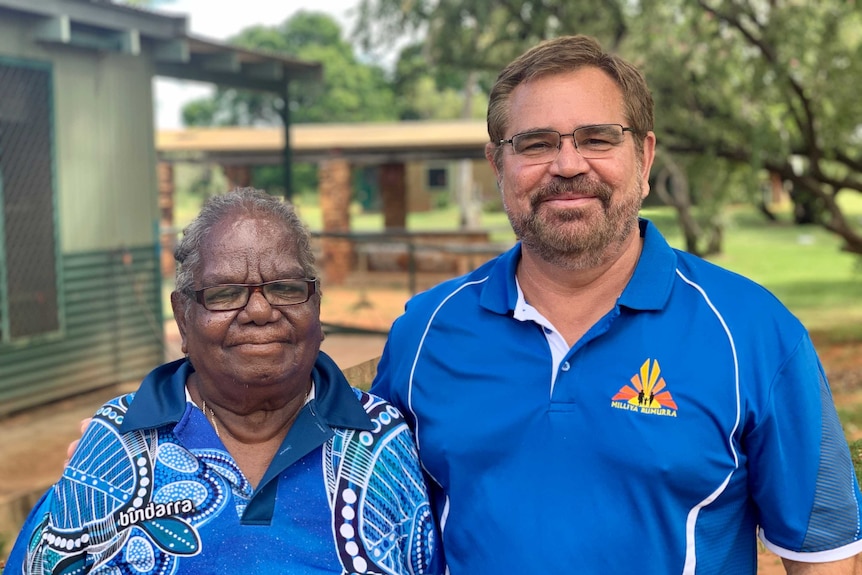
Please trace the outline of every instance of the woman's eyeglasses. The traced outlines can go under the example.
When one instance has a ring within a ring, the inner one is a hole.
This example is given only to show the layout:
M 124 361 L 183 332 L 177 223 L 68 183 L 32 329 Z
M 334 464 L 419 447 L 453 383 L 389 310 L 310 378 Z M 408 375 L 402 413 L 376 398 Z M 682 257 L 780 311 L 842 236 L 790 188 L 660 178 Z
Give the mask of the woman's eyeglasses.
M 305 303 L 316 291 L 316 278 L 305 278 L 301 279 L 284 279 L 254 284 L 224 284 L 206 287 L 195 291 L 196 301 L 209 311 L 230 311 L 245 308 L 253 292 L 260 291 L 268 303 L 273 306 L 285 306 Z

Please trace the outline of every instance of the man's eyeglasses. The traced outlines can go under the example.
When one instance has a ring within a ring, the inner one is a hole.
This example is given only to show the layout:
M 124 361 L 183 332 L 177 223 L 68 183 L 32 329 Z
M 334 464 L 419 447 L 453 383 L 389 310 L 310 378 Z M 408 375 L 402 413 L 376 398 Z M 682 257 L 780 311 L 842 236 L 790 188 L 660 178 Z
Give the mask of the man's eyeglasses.
M 571 134 L 561 134 L 556 131 L 548 130 L 532 131 L 514 135 L 511 139 L 505 139 L 499 140 L 498 145 L 511 144 L 515 154 L 534 164 L 550 163 L 555 160 L 562 146 L 562 137 L 572 137 L 575 147 L 582 157 L 589 159 L 595 159 L 608 157 L 612 155 L 617 147 L 623 143 L 625 131 L 635 133 L 632 128 L 623 126 L 619 124 L 599 124 L 579 127 Z
M 287 279 L 277 280 L 255 284 L 224 284 L 206 287 L 195 291 L 196 301 L 208 310 L 213 311 L 230 311 L 245 308 L 253 292 L 260 291 L 269 304 L 273 306 L 285 306 L 306 303 L 316 291 L 316 278 L 304 279 Z

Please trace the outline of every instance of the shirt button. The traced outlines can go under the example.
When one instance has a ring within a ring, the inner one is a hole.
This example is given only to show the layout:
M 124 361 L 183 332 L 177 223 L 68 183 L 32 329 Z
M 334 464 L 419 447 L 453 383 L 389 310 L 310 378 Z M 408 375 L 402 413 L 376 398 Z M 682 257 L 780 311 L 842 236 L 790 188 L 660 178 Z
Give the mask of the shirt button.
M 547 334 L 551 334 L 552 332 L 552 330 L 548 327 L 544 327 L 544 333 Z
M 561 370 L 565 372 L 569 371 L 570 367 L 568 360 L 561 365 Z

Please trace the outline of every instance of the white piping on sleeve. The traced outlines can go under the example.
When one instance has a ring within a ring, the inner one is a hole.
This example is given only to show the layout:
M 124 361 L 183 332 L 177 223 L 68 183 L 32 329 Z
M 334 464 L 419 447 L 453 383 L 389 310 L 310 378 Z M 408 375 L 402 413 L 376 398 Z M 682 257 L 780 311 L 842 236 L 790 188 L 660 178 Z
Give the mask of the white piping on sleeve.
M 416 415 L 413 405 L 413 385 L 415 373 L 419 358 L 426 338 L 430 330 L 432 324 L 437 314 L 446 303 L 460 291 L 470 286 L 483 283 L 488 279 L 487 276 L 480 280 L 466 283 L 445 297 L 438 305 L 428 320 L 419 343 L 417 347 L 411 367 L 408 385 L 408 408 L 413 416 L 415 422 L 415 430 L 417 449 L 419 446 L 419 430 L 420 422 Z
M 420 355 L 426 338 L 430 330 L 432 324 L 437 314 L 446 303 L 460 291 L 470 286 L 480 284 L 488 280 L 487 276 L 479 280 L 466 283 L 460 286 L 454 291 L 445 297 L 438 305 L 428 320 L 419 343 L 417 347 L 411 367 L 408 383 L 407 406 L 412 416 L 415 423 L 414 430 L 414 435 L 417 449 L 421 454 L 420 437 L 420 420 L 417 416 L 413 404 L 413 389 L 414 377 Z M 448 515 L 449 501 L 447 495 L 446 500 L 444 515 L 441 519 L 441 523 L 440 528 L 442 533 L 445 524 L 445 520 Z M 422 466 L 426 473 L 439 485 L 441 484 L 429 471 L 423 464 Z
M 862 552 L 862 539 L 838 548 L 817 552 L 809 552 L 801 553 L 785 549 L 769 541 L 765 536 L 762 527 L 759 530 L 759 536 L 765 547 L 780 557 L 795 561 L 809 563 L 822 563 L 836 561 L 848 558 L 858 554 Z

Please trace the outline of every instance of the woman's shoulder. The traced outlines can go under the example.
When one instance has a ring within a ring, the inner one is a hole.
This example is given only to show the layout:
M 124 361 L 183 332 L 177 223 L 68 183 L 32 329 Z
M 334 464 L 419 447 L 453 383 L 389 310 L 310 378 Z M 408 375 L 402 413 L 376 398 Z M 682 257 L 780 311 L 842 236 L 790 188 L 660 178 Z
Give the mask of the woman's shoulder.
M 132 392 L 109 399 L 98 408 L 90 419 L 88 426 L 84 431 L 84 434 L 91 433 L 103 433 L 111 429 L 115 431 L 119 429 L 125 418 L 125 416 L 135 397 L 135 392 Z
M 387 401 L 367 391 L 355 387 L 351 387 L 354 393 L 366 412 L 372 420 L 378 418 L 381 414 L 385 414 L 384 419 L 395 419 L 403 421 L 404 417 L 396 407 Z
M 121 428 L 126 414 L 134 399 L 136 393 L 132 392 L 108 400 L 96 410 L 83 432 L 79 445 L 75 452 L 75 456 L 81 456 L 83 452 L 95 450 L 95 446 L 105 447 L 105 442 L 110 441 L 113 448 L 118 448 L 123 442 Z M 74 456 L 72 462 L 76 462 Z

